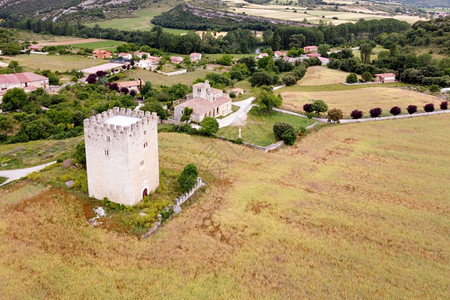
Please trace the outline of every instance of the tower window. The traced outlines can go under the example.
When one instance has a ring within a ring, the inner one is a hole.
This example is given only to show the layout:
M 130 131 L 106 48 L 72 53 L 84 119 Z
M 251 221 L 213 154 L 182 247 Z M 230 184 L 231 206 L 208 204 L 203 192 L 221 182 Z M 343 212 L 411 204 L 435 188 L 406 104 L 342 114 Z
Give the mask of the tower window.
M 111 137 L 109 136 L 107 136 L 106 139 L 107 142 L 110 142 L 111 141 Z
M 148 142 L 145 142 L 143 146 L 144 146 L 144 148 L 148 147 Z
M 143 159 L 140 163 L 140 166 L 144 166 L 145 162 L 144 164 L 144 160 Z
M 109 154 L 109 150 L 106 149 L 104 150 L 105 156 L 109 156 L 110 152 Z

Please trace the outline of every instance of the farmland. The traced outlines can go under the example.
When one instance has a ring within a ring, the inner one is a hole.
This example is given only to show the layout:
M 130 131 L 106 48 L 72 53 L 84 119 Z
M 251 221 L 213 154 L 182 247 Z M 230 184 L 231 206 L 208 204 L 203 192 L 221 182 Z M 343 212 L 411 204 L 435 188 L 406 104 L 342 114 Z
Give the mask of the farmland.
M 10 185 L 0 193 L 0 203 L 10 203 L 0 208 L 0 292 L 6 298 L 137 298 L 141 297 L 186 298 L 358 298 L 370 295 L 381 298 L 448 298 L 449 223 L 448 218 L 450 190 L 447 183 L 450 152 L 450 119 L 444 115 L 410 119 L 327 127 L 305 138 L 294 146 L 276 153 L 268 154 L 217 140 L 172 133 L 159 134 L 161 167 L 180 171 L 186 163 L 194 162 L 209 185 L 201 197 L 147 240 L 140 240 L 117 232 L 88 225 L 84 216 L 84 200 L 63 189 L 47 189 L 29 182 Z
M 36 55 L 32 54 L 30 55 L 19 55 L 14 57 L 10 57 L 2 56 L 3 62 L 8 63 L 12 60 L 18 61 L 20 65 L 24 67 L 26 71 L 31 71 L 42 70 L 47 69 L 53 71 L 58 71 L 62 72 L 69 71 L 73 69 L 78 70 L 103 64 L 106 62 L 104 60 L 82 57 L 74 55 Z
M 163 85 L 170 86 L 174 84 L 180 83 L 188 85 L 192 85 L 193 82 L 198 78 L 205 77 L 206 74 L 212 72 L 204 69 L 199 69 L 192 72 L 188 72 L 184 74 L 172 76 L 168 76 L 160 74 L 146 70 L 140 69 L 133 69 L 126 72 L 127 77 L 135 79 L 135 78 L 139 78 L 144 81 L 150 81 L 154 85 Z
M 81 43 L 69 44 L 74 48 L 80 48 L 99 49 L 103 49 L 111 51 L 115 51 L 117 46 L 120 45 L 124 44 L 124 42 L 109 40 L 100 40 L 102 41 L 98 41 L 86 43 Z
M 391 107 L 400 105 L 405 113 L 407 105 L 417 105 L 419 111 L 423 111 L 422 106 L 428 103 L 433 103 L 438 106 L 442 99 L 434 96 L 405 89 L 392 87 L 388 85 L 376 84 L 372 84 L 365 87 L 359 87 L 352 90 L 339 90 L 317 91 L 305 91 L 301 89 L 304 87 L 292 87 L 281 89 L 280 91 L 283 98 L 283 108 L 291 111 L 302 112 L 302 108 L 305 103 L 310 103 L 314 100 L 320 99 L 325 101 L 330 108 L 339 108 L 344 112 L 344 116 L 349 116 L 350 112 L 356 109 L 363 111 L 367 117 L 370 109 L 377 107 L 382 108 L 384 115 L 388 115 Z
M 338 84 L 344 82 L 349 73 L 320 66 L 314 66 L 308 68 L 306 73 L 304 77 L 299 81 L 298 81 L 297 85 L 304 86 L 325 85 L 334 84 Z

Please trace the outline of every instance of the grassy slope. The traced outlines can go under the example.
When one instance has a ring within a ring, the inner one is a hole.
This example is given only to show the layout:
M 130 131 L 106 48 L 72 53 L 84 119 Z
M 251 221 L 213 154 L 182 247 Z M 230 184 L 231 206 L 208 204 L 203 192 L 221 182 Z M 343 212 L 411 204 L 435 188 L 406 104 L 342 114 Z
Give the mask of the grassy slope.
M 201 198 L 149 239 L 140 241 L 134 238 L 90 226 L 86 223 L 80 202 L 63 190 L 44 191 L 35 198 L 16 205 L 0 208 L 0 292 L 6 298 L 59 298 L 137 298 L 141 297 L 188 298 L 358 298 L 370 296 L 382 298 L 448 298 L 449 248 L 449 190 L 447 179 L 450 151 L 450 120 L 447 115 L 411 119 L 327 127 L 293 147 L 271 155 L 216 140 L 170 133 L 160 134 L 160 162 L 163 167 L 180 169 L 189 162 L 195 162 L 210 185 Z M 10 190 L 2 190 L 0 202 L 9 194 Z
M 116 47 L 119 45 L 124 44 L 124 42 L 117 41 L 111 40 L 104 40 L 106 41 L 101 41 L 89 43 L 73 44 L 71 44 L 72 47 L 76 48 L 80 48 L 99 49 L 103 49 L 115 51 Z
M 197 70 L 192 72 L 188 72 L 184 74 L 173 76 L 168 76 L 145 70 L 137 68 L 138 69 L 127 71 L 126 74 L 128 78 L 139 78 L 145 81 L 149 81 L 155 85 L 163 85 L 170 86 L 174 84 L 180 83 L 188 85 L 192 85 L 193 82 L 198 78 L 204 78 L 207 73 L 215 72 L 202 69 Z

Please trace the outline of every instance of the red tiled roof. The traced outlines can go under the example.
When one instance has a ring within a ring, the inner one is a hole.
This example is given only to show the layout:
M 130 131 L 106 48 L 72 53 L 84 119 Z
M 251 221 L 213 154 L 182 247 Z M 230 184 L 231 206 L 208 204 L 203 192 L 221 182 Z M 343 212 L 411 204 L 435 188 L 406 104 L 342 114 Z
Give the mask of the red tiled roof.
M 5 74 L 0 75 L 0 83 L 14 84 L 21 83 L 27 83 L 31 82 L 48 80 L 48 78 L 31 72 L 23 72 L 25 73 Z
M 217 98 L 215 101 L 211 102 L 205 100 L 201 98 L 197 97 L 192 100 L 187 101 L 182 103 L 178 105 L 184 108 L 187 107 L 193 109 L 193 113 L 197 115 L 201 115 L 209 112 L 221 105 L 223 104 L 231 101 L 231 98 L 228 96 L 224 96 Z
M 375 76 L 384 78 L 387 77 L 395 77 L 396 75 L 392 73 L 384 73 L 380 74 L 375 74 Z

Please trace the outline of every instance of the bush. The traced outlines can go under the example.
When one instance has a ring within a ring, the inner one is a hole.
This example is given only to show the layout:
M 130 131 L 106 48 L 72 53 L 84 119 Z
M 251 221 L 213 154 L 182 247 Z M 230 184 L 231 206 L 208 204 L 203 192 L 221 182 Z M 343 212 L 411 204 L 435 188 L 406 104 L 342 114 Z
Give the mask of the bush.
M 417 112 L 417 106 L 413 105 L 409 105 L 407 108 L 408 113 L 412 115 L 413 114 Z
M 286 145 L 292 145 L 294 144 L 297 137 L 297 135 L 295 129 L 289 124 L 282 122 L 276 122 L 273 127 L 273 129 L 275 136 L 283 140 Z
M 351 118 L 356 120 L 362 118 L 363 114 L 363 112 L 359 110 L 355 110 L 351 112 Z
M 380 108 L 375 108 L 371 109 L 369 113 L 370 113 L 371 118 L 375 118 L 380 117 L 382 113 L 382 109 Z
M 434 105 L 433 103 L 428 103 L 430 104 L 426 104 L 423 108 L 424 108 L 425 112 L 429 113 L 434 111 L 435 110 Z
M 430 92 L 439 92 L 440 90 L 440 89 L 439 85 L 435 84 L 431 85 L 429 88 Z
M 317 115 L 321 115 L 319 114 L 325 112 L 328 110 L 328 105 L 322 100 L 317 100 L 313 102 L 311 107 L 312 109 L 312 111 L 316 112 Z
M 401 112 L 401 108 L 397 106 L 395 106 L 390 109 L 390 113 L 395 116 L 399 115 Z
M 447 110 L 448 108 L 448 103 L 447 101 L 443 101 L 440 105 L 440 109 L 443 110 Z
M 76 152 L 75 150 L 74 158 L 76 162 L 77 163 L 84 168 L 86 168 L 86 158 L 85 147 L 85 143 L 86 142 L 82 141 L 76 146 Z
M 294 75 L 290 74 L 286 74 L 282 79 L 283 83 L 287 86 L 291 86 L 295 84 L 296 84 L 297 80 L 297 79 Z
M 328 120 L 329 120 L 340 123 L 339 122 L 339 120 L 343 118 L 343 114 L 342 110 L 335 108 L 334 108 L 328 111 Z
M 187 193 L 188 192 L 195 186 L 197 179 L 198 175 L 198 171 L 196 165 L 191 163 L 186 166 L 179 177 L 178 178 L 178 182 L 181 189 L 183 193 Z
M 357 75 L 354 73 L 349 74 L 346 78 L 346 82 L 349 83 L 356 83 L 358 80 Z
M 209 117 L 205 117 L 200 123 L 201 128 L 200 132 L 208 136 L 213 135 L 217 133 L 219 129 L 219 125 L 217 120 L 215 118 Z
M 281 135 L 281 139 L 283 140 L 286 145 L 293 145 L 295 142 L 297 138 L 297 135 L 294 129 L 288 129 Z
M 290 124 L 282 122 L 277 122 L 273 125 L 273 129 L 275 136 L 280 137 L 286 130 L 293 129 L 291 130 L 295 129 Z
M 303 105 L 303 109 L 306 113 L 310 113 L 313 112 L 312 105 L 313 104 L 308 103 Z
M 362 80 L 365 82 L 373 81 L 374 80 L 372 74 L 369 72 L 367 71 L 363 73 L 362 76 Z

